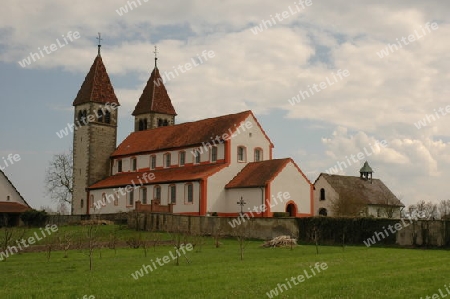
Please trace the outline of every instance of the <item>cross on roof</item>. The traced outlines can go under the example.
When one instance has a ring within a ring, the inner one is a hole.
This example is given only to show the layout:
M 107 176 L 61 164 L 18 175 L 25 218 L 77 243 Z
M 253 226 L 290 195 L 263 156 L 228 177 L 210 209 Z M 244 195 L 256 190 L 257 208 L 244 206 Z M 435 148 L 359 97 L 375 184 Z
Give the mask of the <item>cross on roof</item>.
M 154 47 L 156 49 L 152 52 L 155 54 L 155 69 L 157 66 L 157 58 L 158 60 L 157 56 L 158 52 L 156 44 Z
M 101 42 L 103 39 L 101 38 L 101 34 L 99 31 L 98 36 L 96 39 L 98 39 L 98 55 L 100 55 Z

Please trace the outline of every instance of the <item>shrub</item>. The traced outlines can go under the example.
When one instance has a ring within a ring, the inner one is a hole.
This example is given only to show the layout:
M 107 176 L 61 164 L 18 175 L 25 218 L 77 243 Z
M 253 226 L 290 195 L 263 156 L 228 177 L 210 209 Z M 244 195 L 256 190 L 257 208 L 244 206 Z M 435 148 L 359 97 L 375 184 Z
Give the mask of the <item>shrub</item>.
M 290 214 L 287 212 L 273 212 L 273 217 L 290 217 Z
M 30 227 L 34 226 L 35 227 L 40 226 L 44 226 L 49 217 L 46 211 L 38 211 L 33 209 L 31 210 L 26 211 L 20 215 L 21 220 L 28 226 Z

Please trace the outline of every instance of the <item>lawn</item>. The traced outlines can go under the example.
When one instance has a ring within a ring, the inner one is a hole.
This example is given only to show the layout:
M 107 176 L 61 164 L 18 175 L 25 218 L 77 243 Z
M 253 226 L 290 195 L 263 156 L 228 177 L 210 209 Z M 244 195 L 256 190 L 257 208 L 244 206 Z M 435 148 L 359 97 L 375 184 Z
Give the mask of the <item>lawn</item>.
M 159 246 L 149 249 L 146 258 L 143 249 L 119 248 L 116 253 L 109 248 L 94 252 L 93 271 L 89 271 L 87 250 L 69 250 L 68 258 L 64 258 L 64 252 L 52 252 L 49 262 L 45 252 L 14 254 L 4 262 L 0 262 L 0 298 L 102 298 L 270 298 L 266 294 L 283 282 L 286 286 L 275 298 L 417 298 L 431 296 L 440 289 L 445 293 L 445 286 L 450 283 L 449 251 L 387 248 L 343 247 L 321 246 L 317 255 L 314 246 L 298 246 L 291 250 L 287 248 L 261 248 L 262 241 L 249 241 L 246 245 L 243 262 L 239 258 L 239 244 L 233 239 L 223 239 L 221 247 L 215 248 L 212 237 L 205 237 L 201 251 L 198 246 L 187 253 L 190 264 L 182 257 L 178 267 L 170 257 L 170 262 L 159 267 L 155 259 L 176 254 L 173 246 Z M 153 265 L 158 267 L 136 279 L 131 276 L 145 265 Z M 302 282 L 288 285 L 286 280 L 306 272 L 310 275 Z M 327 264 L 327 269 L 313 275 L 311 268 L 317 262 Z M 135 232 L 121 229 L 120 235 L 124 238 L 139 235 Z M 115 229 L 111 227 L 101 227 L 103 238 Z M 72 227 L 63 230 L 77 230 Z

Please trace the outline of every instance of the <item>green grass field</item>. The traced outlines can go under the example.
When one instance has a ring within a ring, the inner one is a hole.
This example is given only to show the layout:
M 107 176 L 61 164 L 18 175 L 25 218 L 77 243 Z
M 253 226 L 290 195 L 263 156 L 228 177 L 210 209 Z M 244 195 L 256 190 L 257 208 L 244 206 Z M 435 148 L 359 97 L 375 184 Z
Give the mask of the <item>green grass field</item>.
M 341 247 L 322 246 L 317 256 L 314 246 L 297 246 L 292 250 L 285 248 L 261 248 L 262 241 L 248 241 L 242 262 L 239 258 L 239 247 L 237 241 L 230 239 L 221 240 L 222 246 L 215 249 L 212 237 L 205 237 L 200 253 L 197 248 L 187 254 L 190 264 L 183 258 L 177 267 L 173 261 L 157 268 L 136 280 L 130 275 L 145 265 L 176 251 L 172 246 L 161 246 L 149 249 L 147 258 L 142 248 L 136 249 L 124 248 L 118 249 L 116 255 L 112 249 L 103 249 L 95 252 L 93 270 L 89 272 L 89 261 L 85 250 L 70 250 L 68 258 L 64 258 L 64 252 L 53 252 L 48 262 L 45 252 L 16 254 L 11 256 L 4 262 L 0 262 L 0 298 L 84 298 L 153 298 L 269 298 L 266 293 L 292 277 L 296 277 L 306 270 L 312 277 L 299 284 L 284 291 L 274 298 L 418 298 L 437 293 L 440 288 L 445 292 L 444 285 L 450 285 L 449 251 L 431 250 L 384 248 L 346 247 L 344 251 Z M 317 262 L 326 262 L 329 268 L 313 277 L 309 268 Z M 105 237 L 113 228 L 103 226 L 100 235 Z M 136 235 L 134 231 L 122 230 L 121 237 Z

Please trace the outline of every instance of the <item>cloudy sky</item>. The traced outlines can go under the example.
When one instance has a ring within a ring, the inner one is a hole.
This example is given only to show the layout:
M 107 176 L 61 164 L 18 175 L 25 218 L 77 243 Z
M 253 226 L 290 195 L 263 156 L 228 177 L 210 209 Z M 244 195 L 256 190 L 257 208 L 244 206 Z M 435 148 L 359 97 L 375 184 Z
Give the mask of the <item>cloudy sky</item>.
M 46 167 L 52 155 L 66 151 L 71 147 L 72 137 L 60 138 L 55 134 L 73 120 L 73 101 L 97 53 L 97 33 L 102 32 L 102 56 L 120 102 L 119 141 L 124 139 L 132 130 L 133 119 L 131 113 L 153 68 L 154 46 L 159 48 L 158 67 L 162 73 L 190 62 L 204 51 L 213 51 L 215 56 L 165 83 L 178 114 L 177 123 L 252 109 L 275 145 L 274 157 L 292 157 L 313 183 L 320 173 L 337 166 L 340 174 L 359 175 L 359 169 L 366 158 L 375 172 L 373 177 L 380 178 L 407 206 L 422 199 L 436 202 L 450 198 L 446 187 L 450 178 L 450 111 L 450 84 L 450 35 L 449 14 L 450 2 L 441 0 L 373 1 L 313 0 L 303 5 L 293 1 L 242 1 L 232 0 L 134 1 L 114 0 L 104 1 L 4 0 L 0 13 L 0 84 L 1 96 L 0 166 L 5 167 L 3 157 L 18 153 L 22 159 L 4 170 L 28 202 L 35 208 L 45 205 L 55 206 L 44 192 L 43 182 Z M 386 146 L 375 145 L 377 141 L 385 141 Z

